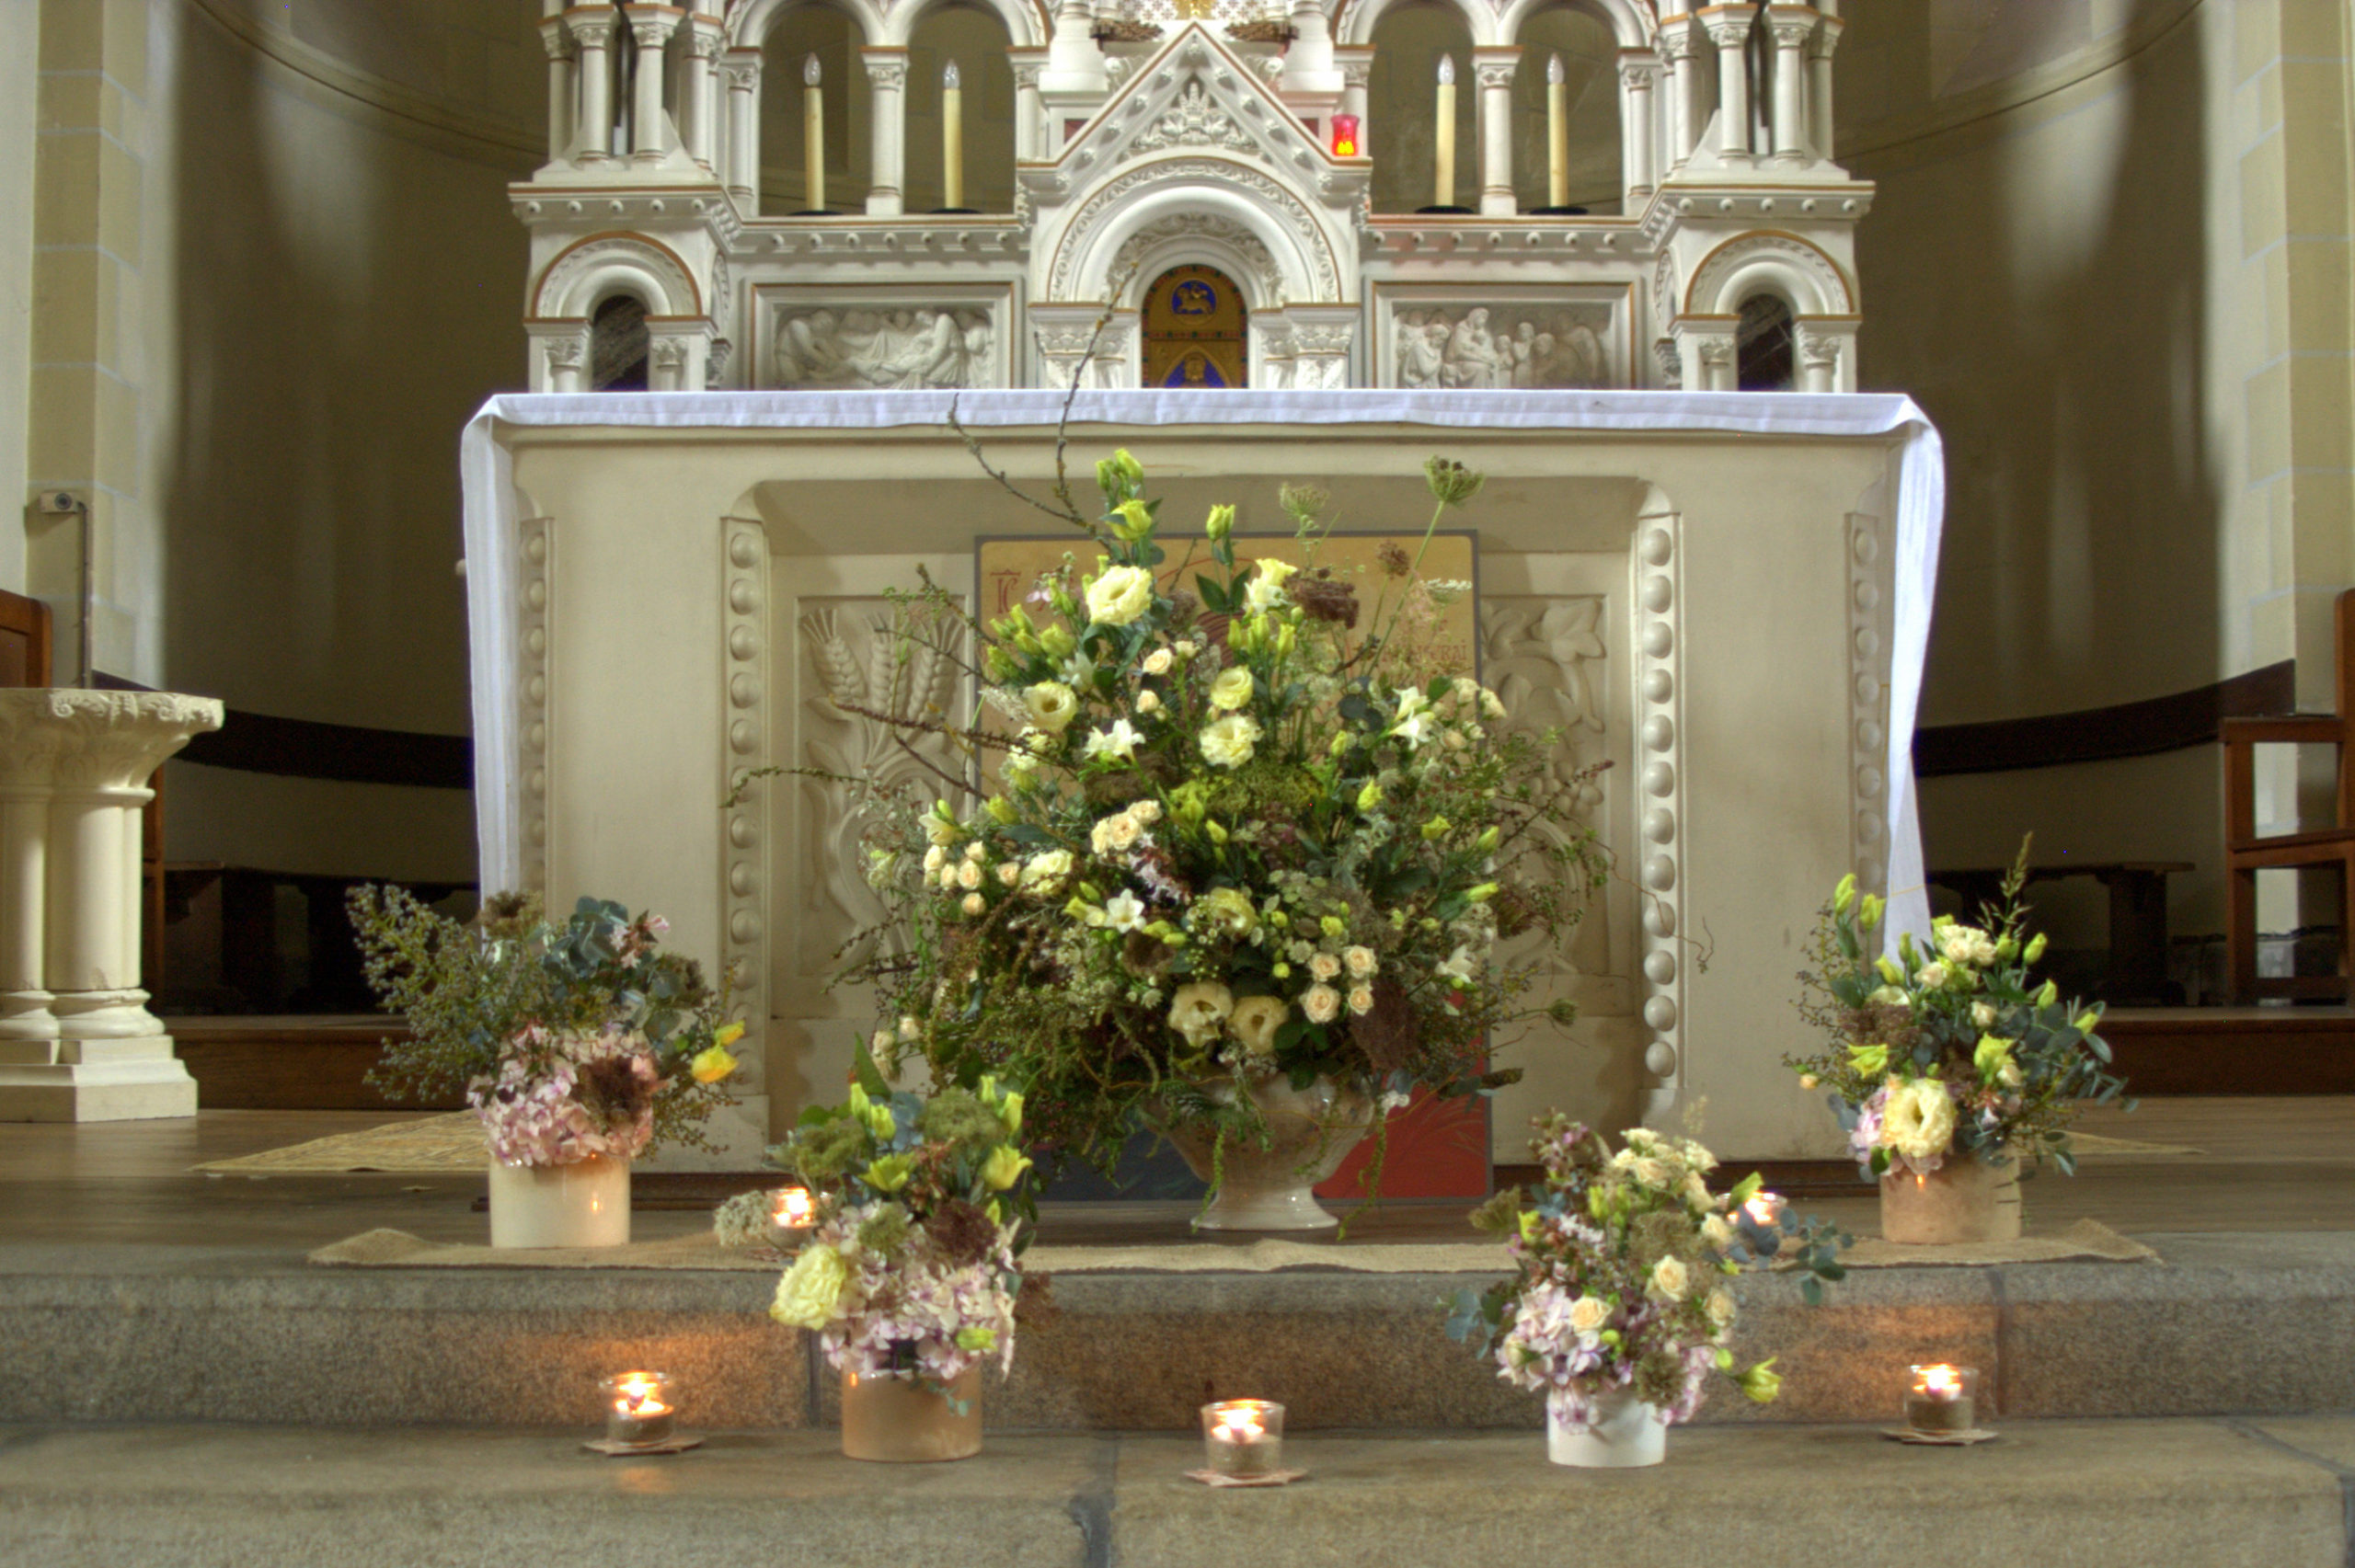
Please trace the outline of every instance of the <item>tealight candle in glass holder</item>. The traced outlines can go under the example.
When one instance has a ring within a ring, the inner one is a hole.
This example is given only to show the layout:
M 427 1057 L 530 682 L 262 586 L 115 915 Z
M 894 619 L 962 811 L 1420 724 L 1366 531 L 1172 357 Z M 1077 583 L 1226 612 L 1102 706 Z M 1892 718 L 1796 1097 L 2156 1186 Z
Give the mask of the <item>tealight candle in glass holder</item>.
M 814 1197 L 807 1188 L 787 1187 L 775 1190 L 768 1223 L 771 1242 L 781 1251 L 790 1252 L 798 1249 L 808 1238 L 816 1219 Z
M 1240 1479 L 1265 1475 L 1281 1469 L 1284 1407 L 1280 1403 L 1258 1400 L 1238 1400 L 1205 1404 L 1200 1412 L 1206 1451 L 1206 1468 L 1214 1474 Z
M 670 1441 L 675 1434 L 675 1403 L 671 1375 L 658 1371 L 629 1371 L 603 1379 L 601 1385 L 608 1402 L 606 1435 L 610 1441 L 627 1444 L 651 1444 Z
M 1909 1429 L 1924 1435 L 1949 1435 L 1976 1430 L 1976 1369 L 1944 1364 L 1911 1366 L 1911 1380 L 1903 1405 Z

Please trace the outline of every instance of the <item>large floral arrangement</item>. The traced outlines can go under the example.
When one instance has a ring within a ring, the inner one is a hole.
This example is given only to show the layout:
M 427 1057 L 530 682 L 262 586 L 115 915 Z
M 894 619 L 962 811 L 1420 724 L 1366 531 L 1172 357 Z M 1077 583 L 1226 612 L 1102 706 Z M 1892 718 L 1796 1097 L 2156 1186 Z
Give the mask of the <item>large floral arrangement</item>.
M 1801 1013 L 1832 1035 L 1832 1046 L 1819 1055 L 1785 1059 L 1807 1088 L 1826 1088 L 1862 1169 L 1875 1177 L 1900 1169 L 1925 1177 L 1959 1154 L 1994 1162 L 2013 1153 L 2051 1157 L 2064 1172 L 2074 1173 L 2065 1128 L 2085 1103 L 2118 1100 L 2123 1082 L 2108 1070 L 2111 1051 L 2097 1032 L 2102 1009 L 2062 1001 L 2055 981 L 2034 982 L 2031 972 L 2046 948 L 2045 935 L 2028 933 L 2019 891 L 2025 880 L 2027 848 L 2004 884 L 2004 902 L 1987 907 L 1979 926 L 1938 917 L 1926 945 L 1901 933 L 1893 953 L 1878 954 L 1883 903 L 1843 878 L 1814 944 L 1821 970 L 1802 977 L 1811 990 Z
M 1809 1298 L 1844 1273 L 1835 1257 L 1842 1238 L 1757 1198 L 1761 1179 L 1754 1173 L 1725 1193 L 1712 1193 L 1706 1179 L 1717 1162 L 1705 1147 L 1639 1127 L 1627 1130 L 1616 1153 L 1598 1134 L 1558 1114 L 1539 1120 L 1532 1147 L 1544 1170 L 1543 1185 L 1526 1204 L 1519 1189 L 1506 1189 L 1474 1215 L 1476 1226 L 1507 1234 L 1515 1276 L 1483 1292 L 1460 1292 L 1447 1331 L 1495 1363 L 1505 1382 L 1546 1395 L 1550 1416 L 1568 1427 L 1588 1426 L 1614 1400 L 1631 1398 L 1651 1405 L 1667 1423 L 1688 1421 L 1704 1399 L 1712 1375 L 1724 1375 L 1756 1402 L 1775 1399 L 1781 1382 L 1770 1358 L 1737 1373 L 1728 1343 L 1738 1308 L 1726 1278 L 1748 1264 L 1784 1255 L 1805 1268 Z
M 657 950 L 668 923 L 651 913 L 633 916 L 620 904 L 584 898 L 561 926 L 542 919 L 536 898 L 494 896 L 469 923 L 442 916 L 396 887 L 360 887 L 349 900 L 370 983 L 391 1010 L 407 1013 L 408 1038 L 391 1043 L 370 1082 L 396 1097 L 463 1092 L 484 1123 L 492 1154 L 509 1166 L 559 1166 L 603 1156 L 633 1158 L 660 1139 L 703 1147 L 702 1119 L 729 1098 L 722 1083 L 737 1065 L 728 1048 L 742 1033 L 694 961 Z
M 1281 493 L 1304 566 L 1239 551 L 1232 506 L 1216 506 L 1173 569 L 1141 465 L 1124 451 L 1097 465 L 1103 516 L 1077 521 L 1099 552 L 1089 567 L 1070 558 L 1003 618 L 979 624 L 936 590 L 904 596 L 898 636 L 953 658 L 970 647 L 987 704 L 1004 720 L 955 737 L 999 763 L 994 790 L 908 800 L 870 839 L 871 881 L 887 901 L 889 941 L 851 976 L 878 984 L 890 1026 L 874 1043 L 894 1067 L 920 1056 L 941 1083 L 993 1072 L 1028 1086 L 1041 1142 L 1109 1168 L 1139 1113 L 1229 1136 L 1267 1138 L 1260 1114 L 1233 1085 L 1329 1079 L 1396 1105 L 1417 1086 L 1461 1095 L 1511 1080 L 1486 1064 L 1493 1033 L 1523 1013 L 1527 969 L 1493 961 L 1499 941 L 1534 932 L 1558 942 L 1603 871 L 1591 832 L 1572 815 L 1585 775 L 1551 767 L 1555 738 L 1506 729 L 1499 699 L 1469 677 L 1432 675 L 1430 646 L 1441 612 L 1470 585 L 1424 580 L 1405 545 L 1387 546 L 1373 583 L 1318 565 L 1326 498 L 1293 486 Z M 1430 526 L 1477 493 L 1481 476 L 1434 458 Z
M 807 1110 L 792 1138 L 770 1151 L 772 1162 L 799 1175 L 817 1196 L 816 1225 L 779 1282 L 770 1314 L 778 1322 L 819 1333 L 822 1351 L 837 1368 L 863 1378 L 890 1376 L 940 1390 L 994 1354 L 1004 1369 L 1013 1356 L 1017 1302 L 1024 1282 L 1018 1264 L 1031 1162 L 1020 1152 L 1023 1098 L 986 1078 L 976 1089 L 945 1088 L 926 1101 L 906 1093 L 890 1093 L 869 1073 L 876 1094 L 855 1083 L 845 1104 Z

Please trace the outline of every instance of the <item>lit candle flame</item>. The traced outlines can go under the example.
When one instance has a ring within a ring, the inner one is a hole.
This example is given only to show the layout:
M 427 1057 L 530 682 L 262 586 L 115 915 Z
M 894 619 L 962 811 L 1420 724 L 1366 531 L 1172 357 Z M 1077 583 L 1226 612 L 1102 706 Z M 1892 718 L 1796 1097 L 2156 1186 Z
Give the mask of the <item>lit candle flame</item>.
M 661 1384 L 654 1377 L 641 1373 L 625 1374 L 617 1383 L 615 1402 L 615 1413 L 627 1417 L 639 1418 L 667 1413 L 669 1407 L 660 1400 Z
M 1925 1367 L 1922 1372 L 1922 1391 L 1938 1399 L 1952 1399 L 1959 1394 L 1961 1384 L 1959 1370 L 1951 1365 L 1940 1364 Z
M 1216 1413 L 1215 1435 L 1227 1441 L 1241 1444 L 1258 1442 L 1264 1436 L 1266 1428 L 1256 1407 L 1246 1404 L 1238 1404 L 1219 1409 Z
M 814 1209 L 811 1196 L 806 1189 L 797 1187 L 779 1189 L 775 1196 L 773 1219 L 779 1225 L 793 1228 L 802 1228 L 810 1223 Z
M 1743 1206 L 1745 1214 L 1753 1221 L 1762 1226 L 1774 1226 L 1785 1203 L 1780 1196 L 1770 1192 L 1762 1191 L 1753 1195 Z

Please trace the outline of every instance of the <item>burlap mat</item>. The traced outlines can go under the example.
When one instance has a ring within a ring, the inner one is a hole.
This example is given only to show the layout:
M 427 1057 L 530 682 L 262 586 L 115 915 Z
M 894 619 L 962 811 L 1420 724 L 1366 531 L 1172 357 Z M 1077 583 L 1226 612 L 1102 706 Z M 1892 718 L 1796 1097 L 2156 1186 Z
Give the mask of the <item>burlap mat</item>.
M 206 1162 L 192 1168 L 199 1172 L 254 1174 L 337 1174 L 360 1172 L 428 1175 L 482 1175 L 489 1159 L 485 1133 L 477 1113 L 467 1110 L 385 1125 L 355 1132 L 334 1135 L 242 1157 Z
M 1509 1270 L 1502 1246 L 1476 1240 L 1459 1243 L 1313 1243 L 1263 1238 L 1246 1245 L 1199 1242 L 1133 1246 L 1037 1246 L 1025 1254 L 1028 1268 L 1047 1274 L 1164 1273 L 1264 1273 L 1313 1270 L 1385 1274 L 1502 1274 Z M 724 1250 L 708 1232 L 608 1249 L 496 1250 L 485 1245 L 432 1243 L 396 1230 L 378 1229 L 311 1253 L 309 1262 L 330 1266 L 469 1267 L 740 1271 L 775 1271 L 782 1259 L 765 1249 Z M 2157 1262 L 2155 1252 L 2092 1220 L 2081 1220 L 2056 1235 L 1975 1246 L 1909 1246 L 1862 1237 L 1843 1259 L 1854 1268 L 1979 1265 L 2070 1261 Z

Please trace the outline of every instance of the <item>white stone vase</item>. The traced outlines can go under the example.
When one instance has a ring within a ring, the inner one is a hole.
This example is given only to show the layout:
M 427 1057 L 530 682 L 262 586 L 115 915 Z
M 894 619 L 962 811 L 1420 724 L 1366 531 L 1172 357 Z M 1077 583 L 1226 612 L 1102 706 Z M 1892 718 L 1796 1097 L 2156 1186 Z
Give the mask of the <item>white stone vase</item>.
M 1329 1177 L 1371 1130 L 1378 1112 L 1373 1099 L 1358 1090 L 1321 1077 L 1297 1092 L 1282 1078 L 1247 1086 L 1245 1091 L 1268 1125 L 1269 1146 L 1263 1149 L 1254 1138 L 1229 1136 L 1222 1151 L 1212 1128 L 1162 1118 L 1155 1123 L 1198 1176 L 1208 1182 L 1217 1173 L 1219 1185 L 1207 1209 L 1192 1221 L 1197 1229 L 1249 1231 L 1298 1231 L 1337 1228 L 1339 1219 L 1317 1202 L 1312 1188 Z M 1232 1104 L 1236 1089 L 1233 1080 L 1220 1079 L 1201 1086 L 1215 1102 Z
M 1624 1389 L 1616 1389 L 1592 1402 L 1589 1425 L 1576 1427 L 1565 1422 L 1549 1408 L 1547 1421 L 1547 1453 L 1553 1464 L 1581 1468 L 1643 1468 L 1663 1462 L 1668 1427 L 1657 1408 Z
M 489 1202 L 491 1247 L 499 1249 L 603 1248 L 626 1245 L 630 1239 L 630 1162 L 623 1158 L 602 1156 L 569 1164 L 541 1167 L 508 1165 L 492 1157 L 489 1162 Z
M 1992 1162 L 1965 1152 L 1950 1153 L 1937 1171 L 1924 1177 L 1899 1167 L 1880 1178 L 1880 1207 L 1884 1240 L 1905 1244 L 1956 1245 L 2015 1241 L 2022 1234 L 2022 1204 L 2016 1157 L 2007 1150 Z

